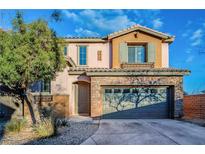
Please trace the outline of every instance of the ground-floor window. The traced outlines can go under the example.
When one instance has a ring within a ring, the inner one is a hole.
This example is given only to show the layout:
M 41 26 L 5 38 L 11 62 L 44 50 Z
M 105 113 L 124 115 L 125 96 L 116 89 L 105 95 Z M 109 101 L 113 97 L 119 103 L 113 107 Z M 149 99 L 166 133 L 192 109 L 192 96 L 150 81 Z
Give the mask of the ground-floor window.
M 49 80 L 45 80 L 41 82 L 41 92 L 45 92 L 50 93 L 51 91 L 51 81 Z

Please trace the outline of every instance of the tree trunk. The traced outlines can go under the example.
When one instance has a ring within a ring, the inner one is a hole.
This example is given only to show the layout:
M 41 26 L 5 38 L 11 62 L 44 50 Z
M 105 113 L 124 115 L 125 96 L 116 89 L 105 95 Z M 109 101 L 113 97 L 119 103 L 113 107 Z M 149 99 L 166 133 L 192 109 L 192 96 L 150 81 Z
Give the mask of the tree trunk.
M 27 93 L 25 89 L 24 91 L 24 101 L 26 104 L 29 111 L 30 116 L 29 120 L 31 120 L 33 124 L 35 124 L 40 121 L 40 115 L 38 107 L 39 104 L 33 100 L 33 97 L 31 93 Z

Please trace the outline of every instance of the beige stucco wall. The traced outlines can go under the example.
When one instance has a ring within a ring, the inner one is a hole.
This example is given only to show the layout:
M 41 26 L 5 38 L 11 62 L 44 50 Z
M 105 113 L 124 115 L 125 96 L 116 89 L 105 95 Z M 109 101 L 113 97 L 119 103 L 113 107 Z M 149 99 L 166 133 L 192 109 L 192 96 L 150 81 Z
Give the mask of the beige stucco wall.
M 77 81 L 78 81 L 79 77 L 78 75 L 69 75 L 68 72 L 68 67 L 61 72 L 58 72 L 56 78 L 52 81 L 51 82 L 51 94 L 55 95 L 58 94 L 64 95 L 63 94 L 69 95 L 69 115 L 74 115 L 75 113 L 75 84 L 72 84 Z
M 109 68 L 109 61 L 110 57 L 109 52 L 109 43 L 70 43 L 67 45 L 68 49 L 68 53 L 67 51 L 68 57 L 69 55 L 78 66 L 78 46 L 81 45 L 86 45 L 87 47 L 87 65 L 88 67 L 92 67 Z M 100 50 L 102 51 L 102 61 L 98 61 L 97 58 L 97 51 Z
M 168 68 L 169 66 L 169 44 L 167 43 L 162 43 L 162 67 L 164 68 Z
M 51 94 L 69 94 L 68 91 L 69 84 L 68 75 L 68 67 L 66 67 L 62 72 L 58 72 L 56 75 L 55 79 L 52 81 L 51 82 Z
M 117 37 L 113 39 L 112 40 L 112 53 L 113 57 L 112 66 L 114 68 L 120 68 L 119 53 L 119 49 L 120 43 L 125 42 L 138 42 L 149 43 L 153 43 L 155 45 L 156 49 L 156 60 L 155 67 L 158 68 L 162 67 L 162 51 L 161 53 L 162 47 L 162 40 L 153 36 L 146 34 L 142 32 L 138 32 L 137 35 L 137 37 L 135 37 L 136 32 L 131 32 L 131 33 Z

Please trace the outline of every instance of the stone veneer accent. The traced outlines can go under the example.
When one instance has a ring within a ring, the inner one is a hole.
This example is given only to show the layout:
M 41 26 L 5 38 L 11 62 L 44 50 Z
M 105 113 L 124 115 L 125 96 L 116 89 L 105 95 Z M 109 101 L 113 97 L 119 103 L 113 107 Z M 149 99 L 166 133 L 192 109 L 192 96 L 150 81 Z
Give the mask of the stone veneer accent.
M 141 69 L 139 68 L 147 69 L 154 68 L 154 63 L 138 63 L 136 64 L 121 64 L 121 68 L 124 69 L 124 68 L 129 69 Z
M 183 76 L 117 76 L 104 76 L 98 77 L 92 76 L 91 79 L 91 117 L 98 117 L 102 115 L 103 105 L 103 98 L 102 96 L 103 90 L 102 86 L 114 86 L 119 85 L 127 86 L 125 85 L 140 86 L 155 86 L 157 85 L 170 86 L 174 87 L 174 113 L 173 118 L 178 118 L 182 116 L 183 112 L 183 89 L 182 85 L 183 81 Z

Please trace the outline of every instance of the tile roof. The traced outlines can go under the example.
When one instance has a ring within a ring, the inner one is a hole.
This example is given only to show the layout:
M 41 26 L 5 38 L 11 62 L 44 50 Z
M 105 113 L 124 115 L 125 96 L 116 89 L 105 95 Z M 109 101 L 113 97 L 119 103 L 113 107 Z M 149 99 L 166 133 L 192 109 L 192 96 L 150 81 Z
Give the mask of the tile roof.
M 119 36 L 133 31 L 139 30 L 153 35 L 159 37 L 168 41 L 168 42 L 172 42 L 174 39 L 176 37 L 169 34 L 160 32 L 144 26 L 137 24 L 135 25 L 134 25 L 130 27 L 126 28 L 116 32 L 111 33 L 104 37 L 74 37 L 76 36 L 72 37 L 65 37 L 66 40 L 75 42 L 76 40 L 77 42 L 89 40 L 89 42 L 95 41 L 93 42 L 100 41 L 105 41 Z
M 147 69 L 143 68 L 137 68 L 135 69 L 131 68 L 133 69 L 127 68 L 122 68 L 124 69 L 120 68 L 98 68 L 82 67 L 72 67 L 68 70 L 71 71 L 83 71 L 98 72 L 105 72 L 103 71 L 112 72 L 118 72 L 125 71 L 123 72 L 136 71 L 158 71 L 156 72 L 160 71 L 158 72 L 169 71 L 189 71 L 189 70 L 174 68 L 145 68 Z
M 65 37 L 65 39 L 102 39 L 102 37 L 82 37 L 76 36 L 72 36 L 70 37 Z
M 158 34 L 163 35 L 167 37 L 174 37 L 170 35 L 169 34 L 160 32 L 156 30 L 150 28 L 137 24 L 132 26 L 121 30 L 110 34 L 108 36 L 116 35 L 117 34 L 131 30 L 138 28 L 142 30 L 142 29 L 147 30 L 151 32 L 157 33 Z
M 152 68 L 148 69 L 142 68 L 137 69 L 119 68 L 90 68 L 80 67 L 76 67 L 74 68 L 70 68 L 68 72 L 71 74 L 79 74 L 84 73 L 88 74 L 97 73 L 102 73 L 101 75 L 108 73 L 120 73 L 126 75 L 189 75 L 191 71 L 183 69 L 169 68 Z M 133 73 L 134 74 L 129 74 L 129 73 Z
M 108 40 L 103 39 L 105 38 L 95 37 L 67 37 L 66 36 L 65 41 L 72 42 L 105 42 Z

